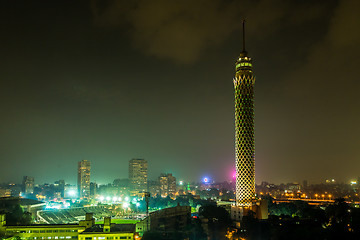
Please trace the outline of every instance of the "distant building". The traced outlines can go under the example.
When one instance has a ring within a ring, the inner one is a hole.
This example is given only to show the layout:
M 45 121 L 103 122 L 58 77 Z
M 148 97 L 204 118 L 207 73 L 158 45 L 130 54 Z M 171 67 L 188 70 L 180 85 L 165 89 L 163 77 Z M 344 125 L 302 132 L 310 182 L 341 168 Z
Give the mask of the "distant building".
M 117 191 L 116 195 L 130 195 L 129 188 L 129 179 L 127 178 L 125 179 L 115 179 L 113 182 L 113 186 Z
M 113 185 L 117 187 L 128 188 L 129 186 L 129 179 L 125 178 L 126 179 L 116 179 L 113 181 Z
M 168 196 L 175 195 L 176 191 L 176 178 L 170 173 L 166 173 L 168 174 L 161 174 L 159 177 L 160 193 L 162 197 L 166 197 Z
M 302 187 L 305 188 L 309 187 L 308 186 L 308 182 L 309 181 L 305 180 L 304 179 Z
M 160 184 L 158 180 L 148 180 L 148 192 L 149 192 L 151 196 L 156 197 L 156 196 L 160 196 Z
M 95 197 L 96 193 L 97 195 L 98 184 L 93 182 L 91 182 L 90 185 L 90 195 L 91 197 Z
M 3 197 L 10 197 L 11 195 L 11 190 L 9 189 L 0 188 L 0 198 Z
M 63 198 L 65 197 L 65 181 L 63 180 L 57 180 L 59 181 L 55 181 L 54 187 L 55 187 L 56 192 L 60 193 L 60 197 Z
M 83 161 L 78 162 L 78 197 L 82 199 L 89 199 L 90 197 L 90 172 L 91 168 L 90 161 L 86 160 L 81 160 Z
M 147 184 L 148 178 L 148 164 L 146 160 L 144 159 L 133 159 L 129 161 L 129 172 L 130 188 L 131 194 L 132 196 L 139 195 L 140 195 L 148 190 Z
M 25 176 L 24 175 L 22 184 L 23 186 L 23 190 L 22 192 L 26 195 L 33 194 L 34 192 L 34 179 L 33 177 Z
M 299 183 L 289 183 L 285 185 L 287 186 L 286 187 L 285 192 L 294 192 L 294 193 L 299 191 L 299 192 L 301 191 L 301 187 Z

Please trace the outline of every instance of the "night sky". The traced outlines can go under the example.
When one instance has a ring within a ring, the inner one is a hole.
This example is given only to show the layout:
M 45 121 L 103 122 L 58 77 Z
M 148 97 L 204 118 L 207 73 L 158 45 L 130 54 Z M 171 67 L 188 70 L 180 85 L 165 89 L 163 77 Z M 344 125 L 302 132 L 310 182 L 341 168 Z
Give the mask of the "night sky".
M 31 1 L 1 0 L 0 5 L 0 182 L 20 182 L 23 175 L 35 176 L 35 183 L 51 182 L 62 179 L 69 183 L 76 183 L 77 162 L 85 158 L 92 163 L 91 180 L 100 183 L 112 182 L 116 178 L 128 178 L 128 161 L 132 158 L 148 159 L 150 179 L 155 179 L 161 172 L 172 172 L 179 180 L 198 181 L 206 175 L 216 181 L 230 180 L 235 167 L 234 140 L 234 96 L 232 79 L 235 73 L 234 64 L 242 49 L 241 20 L 246 19 L 246 48 L 253 61 L 256 78 L 255 93 L 256 182 L 267 181 L 277 183 L 307 180 L 312 183 L 331 178 L 345 182 L 360 176 L 360 0 L 331 1 L 305 1 L 269 0 L 251 1 L 191 0 L 171 1 L 167 0 Z

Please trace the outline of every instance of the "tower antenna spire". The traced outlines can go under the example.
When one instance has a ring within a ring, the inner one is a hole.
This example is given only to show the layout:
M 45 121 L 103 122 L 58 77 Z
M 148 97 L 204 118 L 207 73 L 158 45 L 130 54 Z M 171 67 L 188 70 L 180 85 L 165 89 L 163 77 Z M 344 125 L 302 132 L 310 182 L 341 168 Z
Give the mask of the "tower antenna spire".
M 243 30 L 243 52 L 245 52 L 245 20 L 244 18 L 242 22 Z

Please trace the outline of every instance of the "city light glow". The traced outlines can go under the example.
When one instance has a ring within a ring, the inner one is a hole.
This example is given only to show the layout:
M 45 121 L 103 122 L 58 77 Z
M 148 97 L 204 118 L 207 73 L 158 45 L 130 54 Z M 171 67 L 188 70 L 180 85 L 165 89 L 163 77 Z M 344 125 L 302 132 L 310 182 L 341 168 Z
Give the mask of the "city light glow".
M 76 191 L 74 190 L 69 190 L 68 193 L 68 195 L 72 197 L 76 196 Z

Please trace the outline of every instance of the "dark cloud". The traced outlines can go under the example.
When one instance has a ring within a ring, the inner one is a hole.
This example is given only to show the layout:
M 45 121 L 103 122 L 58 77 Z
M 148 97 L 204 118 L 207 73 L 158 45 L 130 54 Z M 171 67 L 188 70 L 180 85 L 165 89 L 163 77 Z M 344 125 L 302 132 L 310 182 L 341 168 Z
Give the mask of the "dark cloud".
M 107 6 L 102 8 L 98 6 L 102 1 L 93 2 L 92 7 L 94 15 L 95 23 L 102 26 L 123 26 L 127 24 L 130 28 L 130 34 L 135 46 L 150 55 L 174 60 L 180 63 L 191 63 L 198 59 L 202 52 L 213 46 L 223 42 L 228 38 L 231 33 L 238 29 L 241 19 L 239 12 L 239 3 L 230 1 L 226 3 L 220 0 L 212 1 L 207 1 L 203 0 L 199 1 L 172 1 L 160 0 L 150 1 L 140 0 L 133 3 L 129 10 L 128 1 L 109 1 Z
M 127 33 L 132 40 L 135 46 L 149 55 L 172 60 L 181 63 L 192 63 L 200 58 L 204 51 L 210 48 L 223 43 L 236 31 L 239 36 L 242 18 L 247 18 L 251 26 L 248 31 L 250 35 L 255 34 L 262 37 L 277 30 L 282 24 L 297 24 L 321 17 L 321 7 L 315 4 L 299 4 L 299 7 L 294 9 L 288 1 L 278 0 L 244 1 L 223 1 L 219 0 L 211 1 L 202 0 L 196 1 L 178 1 L 156 0 L 152 1 L 140 0 L 130 2 L 128 1 L 98 1 L 94 0 L 91 5 L 95 24 L 102 27 L 115 27 L 130 28 Z
M 327 27 L 327 32 L 321 40 L 308 49 L 306 61 L 298 66 L 295 70 L 285 76 L 280 83 L 281 93 L 280 99 L 287 99 L 288 103 L 276 106 L 283 108 L 276 110 L 279 112 L 278 119 L 283 122 L 284 126 L 290 126 L 286 130 L 280 144 L 271 150 L 274 158 L 269 159 L 270 162 L 275 162 L 280 165 L 287 164 L 290 172 L 284 173 L 284 178 L 300 179 L 308 174 L 308 179 L 317 180 L 317 176 L 312 173 L 316 171 L 324 178 L 328 177 L 350 175 L 355 177 L 360 166 L 358 159 L 360 155 L 357 144 L 360 139 L 360 127 L 355 123 L 360 121 L 360 112 L 356 106 L 360 106 L 360 99 L 358 94 L 360 87 L 357 66 L 359 62 L 358 57 L 360 53 L 360 32 L 360 17 L 357 10 L 360 6 L 360 2 L 353 0 L 340 1 Z M 287 162 L 307 162 L 307 159 L 314 159 L 313 164 L 294 165 Z M 275 168 L 269 165 L 270 169 Z

